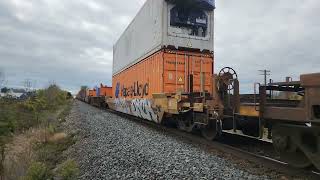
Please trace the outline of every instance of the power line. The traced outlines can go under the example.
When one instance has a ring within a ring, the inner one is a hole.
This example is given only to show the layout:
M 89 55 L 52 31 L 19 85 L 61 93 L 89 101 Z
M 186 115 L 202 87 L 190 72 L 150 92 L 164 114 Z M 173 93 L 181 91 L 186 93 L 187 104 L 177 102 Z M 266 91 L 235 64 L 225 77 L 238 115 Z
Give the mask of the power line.
M 271 75 L 271 71 L 269 70 L 260 70 L 258 71 L 264 73 L 259 75 L 263 75 L 264 77 L 264 84 L 266 87 L 267 83 L 267 77 Z

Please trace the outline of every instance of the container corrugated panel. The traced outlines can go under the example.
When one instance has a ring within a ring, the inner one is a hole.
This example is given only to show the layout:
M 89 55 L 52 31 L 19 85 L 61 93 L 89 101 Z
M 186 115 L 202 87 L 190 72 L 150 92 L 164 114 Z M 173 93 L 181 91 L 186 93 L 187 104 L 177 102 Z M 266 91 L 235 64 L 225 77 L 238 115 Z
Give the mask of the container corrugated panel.
M 113 77 L 113 93 L 115 98 L 124 98 L 128 99 L 135 98 L 144 98 L 151 99 L 153 93 L 167 93 L 186 92 L 190 92 L 189 85 L 189 77 L 191 73 L 194 77 L 193 88 L 194 92 L 200 92 L 201 88 L 200 78 L 200 74 L 204 72 L 205 78 L 204 90 L 211 93 L 212 85 L 213 63 L 213 59 L 212 55 L 204 55 L 201 53 L 195 53 L 180 51 L 169 51 L 161 50 L 150 56 L 142 61 L 114 76 Z
M 89 96 L 92 97 L 96 97 L 96 90 L 89 90 Z
M 100 96 L 112 97 L 112 87 L 101 87 L 100 90 Z
M 141 9 L 114 46 L 113 55 L 113 75 L 114 75 L 135 64 L 161 49 L 162 47 L 171 46 L 196 49 L 213 51 L 213 44 L 214 14 L 213 10 L 204 10 L 202 9 L 190 16 L 190 19 L 194 21 L 192 27 L 199 27 L 202 25 L 207 28 L 204 30 L 192 29 L 188 26 L 192 25 L 188 19 L 180 21 L 174 18 L 177 12 L 176 5 L 163 0 L 147 0 Z

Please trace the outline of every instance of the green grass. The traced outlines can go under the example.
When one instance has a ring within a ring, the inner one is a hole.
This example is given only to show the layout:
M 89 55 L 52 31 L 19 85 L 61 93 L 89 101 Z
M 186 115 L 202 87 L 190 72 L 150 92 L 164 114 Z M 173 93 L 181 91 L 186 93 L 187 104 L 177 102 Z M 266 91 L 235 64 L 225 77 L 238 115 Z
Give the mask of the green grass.
M 67 114 L 68 116 L 70 112 L 72 107 L 71 103 L 73 102 L 69 101 L 61 113 L 59 114 L 58 119 L 60 123 L 65 122 L 66 120 Z
M 27 172 L 27 175 L 23 178 L 21 179 L 28 180 L 43 180 L 52 179 L 52 175 L 49 170 L 47 166 L 43 163 L 37 162 L 33 162 L 29 168 Z
M 61 179 L 66 180 L 76 180 L 79 174 L 79 169 L 77 163 L 73 160 L 67 160 L 58 167 L 58 175 Z

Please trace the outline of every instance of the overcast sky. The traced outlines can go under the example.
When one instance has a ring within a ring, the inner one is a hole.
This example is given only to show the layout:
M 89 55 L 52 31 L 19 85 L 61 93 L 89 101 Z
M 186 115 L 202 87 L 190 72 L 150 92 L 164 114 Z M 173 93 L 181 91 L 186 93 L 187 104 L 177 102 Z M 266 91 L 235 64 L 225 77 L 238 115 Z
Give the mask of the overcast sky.
M 112 46 L 138 11 L 145 1 L 143 0 L 27 0 L 0 0 L 0 70 L 5 72 L 8 86 L 21 87 L 25 79 L 30 79 L 36 83 L 36 88 L 43 88 L 53 81 L 65 89 L 76 92 L 82 84 L 92 87 L 101 82 L 111 86 L 112 66 Z M 259 69 L 267 69 L 272 71 L 272 78 L 278 81 L 284 79 L 287 75 L 297 79 L 300 73 L 320 72 L 320 34 L 320 0 L 216 0 L 215 23 L 215 72 L 224 66 L 231 66 L 238 72 L 242 93 L 251 92 L 254 82 L 263 80 L 258 71 Z

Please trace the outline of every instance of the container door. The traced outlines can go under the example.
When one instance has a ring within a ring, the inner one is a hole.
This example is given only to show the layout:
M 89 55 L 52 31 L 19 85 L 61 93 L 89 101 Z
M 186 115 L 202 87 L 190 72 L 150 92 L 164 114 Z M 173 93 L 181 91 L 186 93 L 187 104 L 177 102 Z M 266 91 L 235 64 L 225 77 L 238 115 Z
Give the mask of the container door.
M 189 57 L 188 64 L 189 62 L 189 74 L 193 75 L 193 91 L 196 92 L 201 92 L 201 74 L 203 74 L 204 82 L 204 91 L 211 92 L 213 68 L 212 69 L 213 61 L 211 57 L 198 56 L 192 55 Z
M 181 54 L 175 53 L 164 53 L 164 92 L 167 93 L 172 93 L 181 92 L 183 93 L 188 92 L 188 87 L 187 83 L 188 79 L 188 58 L 186 54 L 180 53 Z

